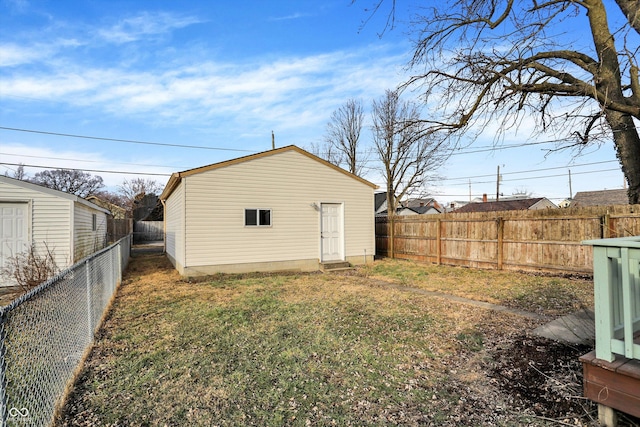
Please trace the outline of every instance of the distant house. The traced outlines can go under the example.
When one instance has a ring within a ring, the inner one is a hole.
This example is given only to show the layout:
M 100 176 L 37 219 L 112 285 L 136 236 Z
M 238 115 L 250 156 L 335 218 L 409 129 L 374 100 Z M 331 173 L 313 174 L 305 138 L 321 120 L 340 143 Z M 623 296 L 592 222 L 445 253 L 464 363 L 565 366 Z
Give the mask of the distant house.
M 410 199 L 404 202 L 401 202 L 396 210 L 396 215 L 408 215 L 431 214 L 438 214 L 443 212 L 442 206 L 432 198 L 418 198 L 414 199 Z M 387 216 L 388 212 L 386 196 L 386 193 L 375 193 L 375 210 L 376 216 Z
M 410 199 L 402 204 L 404 206 L 413 210 L 419 214 L 438 214 L 443 213 L 444 209 L 435 199 L 431 198 L 416 198 L 414 199 Z
M 565 199 L 558 203 L 558 207 L 561 208 L 566 208 L 570 207 L 571 203 L 571 199 Z
M 376 215 L 381 215 L 384 211 L 384 215 L 386 215 L 387 209 L 387 195 L 386 191 L 381 193 L 375 193 L 374 196 L 374 211 Z
M 45 254 L 47 250 L 53 254 L 58 268 L 62 269 L 106 246 L 107 222 L 109 211 L 77 196 L 24 181 L 2 176 L 0 177 L 0 267 L 5 267 L 8 260 L 33 245 L 38 253 Z
M 570 207 L 593 206 L 602 206 L 625 205 L 629 204 L 628 194 L 626 189 L 616 189 L 612 190 L 586 191 L 577 193 L 571 201 Z
M 452 201 L 447 205 L 444 208 L 444 212 L 452 212 L 461 207 L 466 205 L 466 204 L 470 203 L 469 201 L 465 201 L 455 200 L 457 201 Z
M 199 276 L 221 272 L 226 273 L 289 270 L 313 271 L 321 268 L 321 264 L 340 261 L 358 264 L 372 261 L 375 253 L 374 191 L 377 186 L 319 158 L 295 146 L 289 146 L 172 174 L 160 198 L 165 206 L 166 254 L 182 276 Z
M 417 210 L 403 206 L 401 206 L 396 209 L 396 215 L 402 216 L 409 215 L 418 215 L 420 214 Z M 381 217 L 388 216 L 388 210 L 384 210 L 377 214 L 376 216 Z
M 558 208 L 555 204 L 546 198 L 529 198 L 525 199 L 521 199 L 492 201 L 471 203 L 465 205 L 454 211 L 456 213 L 505 211 L 518 210 L 532 210 L 554 208 Z
M 108 210 L 114 219 L 126 219 L 126 208 L 122 207 L 109 202 L 95 195 L 91 195 L 86 198 L 86 200 L 96 205 Z

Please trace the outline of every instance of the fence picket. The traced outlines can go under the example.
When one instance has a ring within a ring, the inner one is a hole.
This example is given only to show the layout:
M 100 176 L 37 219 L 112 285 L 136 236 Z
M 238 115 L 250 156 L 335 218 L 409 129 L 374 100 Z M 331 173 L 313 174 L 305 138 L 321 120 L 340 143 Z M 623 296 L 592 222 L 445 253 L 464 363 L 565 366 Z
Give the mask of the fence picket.
M 385 217 L 376 217 L 376 250 L 378 256 L 389 256 L 388 249 L 394 247 L 394 258 L 417 260 L 444 264 L 496 269 L 541 271 L 591 274 L 593 270 L 593 256 L 591 247 L 581 245 L 581 241 L 606 237 L 622 237 L 640 235 L 640 205 L 628 205 L 566 209 L 551 209 L 535 211 L 514 211 L 456 214 L 395 216 L 394 221 L 394 231 L 393 246 L 390 242 L 389 220 Z

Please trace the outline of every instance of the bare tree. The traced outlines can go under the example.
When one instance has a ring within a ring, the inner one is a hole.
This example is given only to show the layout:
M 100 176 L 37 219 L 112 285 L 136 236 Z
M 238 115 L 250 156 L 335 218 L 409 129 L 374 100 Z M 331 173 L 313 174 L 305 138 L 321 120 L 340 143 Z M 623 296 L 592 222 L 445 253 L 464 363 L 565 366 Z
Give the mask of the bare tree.
M 437 170 L 445 160 L 445 141 L 434 134 L 427 131 L 424 124 L 420 119 L 419 110 L 415 103 L 407 101 L 401 101 L 397 91 L 387 90 L 384 96 L 379 100 L 373 102 L 373 110 L 372 114 L 374 142 L 379 159 L 381 163 L 382 173 L 386 183 L 387 205 L 391 233 L 390 238 L 389 256 L 393 257 L 393 219 L 395 215 L 399 200 L 413 192 L 419 192 L 429 180 L 437 178 Z
M 125 199 L 122 195 L 108 191 L 100 191 L 93 194 L 100 200 L 96 204 L 110 211 L 111 215 L 115 218 L 119 217 L 118 211 L 122 208 L 126 210 L 127 201 Z
M 159 195 L 163 188 L 157 181 L 149 179 L 135 178 L 130 180 L 124 179 L 122 184 L 118 186 L 118 190 L 123 199 L 125 207 L 130 215 L 132 214 L 135 207 L 135 203 L 137 200 L 141 200 L 147 195 Z
M 36 173 L 31 182 L 50 188 L 72 194 L 84 198 L 99 191 L 104 186 L 102 177 L 98 176 L 94 176 L 88 173 L 76 170 L 64 169 L 57 169 L 55 170 L 47 170 Z
M 310 143 L 310 146 L 306 148 L 311 153 L 327 161 L 332 164 L 339 166 L 341 161 L 340 162 L 340 157 L 333 147 L 333 146 L 325 142 L 321 143 Z
M 361 101 L 353 99 L 349 99 L 346 103 L 332 113 L 330 122 L 327 125 L 325 137 L 325 141 L 329 152 L 333 153 L 333 161 L 329 161 L 343 168 L 356 175 L 361 175 L 362 171 L 367 155 L 363 150 L 360 143 L 360 136 L 364 120 L 363 106 Z
M 17 169 L 13 171 L 13 174 L 9 175 L 8 171 L 5 172 L 5 176 L 20 180 L 26 181 L 27 179 L 27 175 L 24 169 L 24 165 L 22 163 L 18 165 Z
M 459 0 L 447 2 L 433 3 L 433 7 L 417 9 L 412 32 L 417 39 L 410 67 L 418 73 L 406 84 L 423 88 L 426 102 L 433 107 L 431 124 L 434 128 L 447 131 L 451 137 L 462 136 L 473 137 L 488 125 L 498 123 L 502 131 L 518 127 L 523 120 L 535 119 L 536 131 L 558 139 L 558 148 L 569 147 L 580 149 L 592 143 L 601 144 L 614 141 L 621 167 L 629 185 L 628 194 L 630 203 L 640 203 L 640 138 L 634 120 L 640 119 L 640 82 L 638 76 L 638 36 L 640 32 L 640 2 L 627 0 L 578 0 L 536 1 Z M 395 0 L 376 0 L 377 6 L 386 1 L 391 3 L 390 15 L 395 13 Z
M 4 278 L 8 283 L 14 284 L 24 293 L 28 292 L 56 275 L 60 271 L 55 261 L 55 255 L 44 242 L 44 253 L 40 253 L 33 244 L 26 250 L 8 258 L 7 262 L 0 270 L 0 276 Z

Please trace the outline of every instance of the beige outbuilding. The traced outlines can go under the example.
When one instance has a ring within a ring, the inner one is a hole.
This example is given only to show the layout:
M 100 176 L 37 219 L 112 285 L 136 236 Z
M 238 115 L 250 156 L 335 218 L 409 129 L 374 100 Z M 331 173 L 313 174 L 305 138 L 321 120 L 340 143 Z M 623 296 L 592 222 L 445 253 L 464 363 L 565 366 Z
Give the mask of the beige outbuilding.
M 376 185 L 327 162 L 295 146 L 289 146 L 172 174 L 161 196 L 165 209 L 165 247 L 167 255 L 182 276 L 201 276 L 220 272 L 227 273 L 292 270 L 307 271 L 318 270 L 322 263 L 345 261 L 354 265 L 372 261 L 375 253 L 374 192 Z
M 77 196 L 24 181 L 0 175 L 0 267 L 5 268 L 13 257 L 33 246 L 37 254 L 41 256 L 51 253 L 59 269 L 63 269 L 106 246 L 108 211 L 84 199 Z M 7 280 L 0 278 L 0 286 L 9 286 L 14 285 Z

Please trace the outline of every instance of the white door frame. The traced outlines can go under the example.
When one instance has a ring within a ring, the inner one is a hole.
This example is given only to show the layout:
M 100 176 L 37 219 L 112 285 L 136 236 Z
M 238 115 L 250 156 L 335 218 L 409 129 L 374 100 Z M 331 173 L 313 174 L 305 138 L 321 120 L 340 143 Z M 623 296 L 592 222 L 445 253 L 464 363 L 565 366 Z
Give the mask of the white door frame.
M 319 225 L 320 233 L 319 244 L 320 260 L 321 262 L 332 261 L 345 261 L 345 243 L 344 220 L 344 202 L 335 202 L 325 201 L 319 203 L 320 208 L 319 211 Z M 324 234 L 323 208 L 329 205 L 338 205 L 337 214 L 338 216 L 336 225 L 338 230 L 333 230 L 338 233 L 336 247 L 337 251 L 335 256 L 325 256 L 324 244 L 325 240 Z
M 22 247 L 21 249 L 12 245 L 7 247 L 7 243 L 3 240 L 3 236 L 0 236 L 0 245 L 2 245 L 3 258 L 5 258 L 4 262 L 8 258 L 15 256 L 28 248 L 31 241 L 31 200 L 12 200 L 0 199 L 0 205 L 13 205 L 13 207 L 20 207 L 24 208 L 24 216 L 22 220 L 21 232 L 22 236 L 14 236 L 10 239 L 15 243 L 19 243 L 18 240 L 22 240 Z M 14 227 L 16 223 L 12 222 L 10 226 Z

